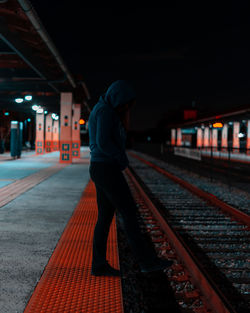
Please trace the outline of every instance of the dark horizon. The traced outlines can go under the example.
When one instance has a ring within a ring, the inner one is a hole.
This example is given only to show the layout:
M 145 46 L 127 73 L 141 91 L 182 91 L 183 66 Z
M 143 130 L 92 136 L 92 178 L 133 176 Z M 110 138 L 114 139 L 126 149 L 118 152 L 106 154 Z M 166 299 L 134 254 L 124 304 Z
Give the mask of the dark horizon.
M 54 3 L 51 7 L 49 0 L 38 3 L 33 2 L 34 7 L 51 37 L 72 73 L 82 75 L 91 94 L 90 107 L 94 105 L 99 97 L 112 82 L 118 79 L 128 79 L 135 86 L 137 93 L 137 105 L 133 110 L 131 122 L 133 130 L 154 127 L 162 117 L 172 110 L 182 110 L 186 108 L 191 108 L 193 102 L 199 112 L 213 112 L 250 104 L 250 96 L 249 92 L 250 82 L 248 75 L 250 68 L 250 46 L 247 37 L 250 22 L 246 15 L 244 4 L 238 3 L 235 7 L 231 4 L 224 8 L 201 5 L 192 6 L 188 4 L 182 5 L 172 5 L 162 8 L 145 7 L 141 8 L 130 8 L 84 7 L 77 1 Z

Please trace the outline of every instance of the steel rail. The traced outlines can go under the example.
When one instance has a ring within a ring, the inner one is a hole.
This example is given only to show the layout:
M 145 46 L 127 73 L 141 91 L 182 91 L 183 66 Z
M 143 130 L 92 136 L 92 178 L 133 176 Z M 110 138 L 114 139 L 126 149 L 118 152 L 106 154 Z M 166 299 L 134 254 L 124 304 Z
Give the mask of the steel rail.
M 226 213 L 231 215 L 232 216 L 240 222 L 250 227 L 250 216 L 235 208 L 224 202 L 212 194 L 204 191 L 199 188 L 180 178 L 170 173 L 164 169 L 149 161 L 148 161 L 134 153 L 130 152 L 128 154 L 153 168 L 158 172 L 192 192 L 194 194 L 214 205 L 219 208 Z
M 212 284 L 213 280 L 209 278 L 208 279 L 209 275 L 204 273 L 201 266 L 189 250 L 182 242 L 175 233 L 172 228 L 158 210 L 143 189 L 129 169 L 127 169 L 126 173 L 133 184 L 136 190 L 141 196 L 144 200 L 147 206 L 159 224 L 161 229 L 167 236 L 167 238 L 176 251 L 176 253 L 185 266 L 187 270 L 191 275 L 190 279 L 194 285 L 196 285 L 200 290 L 206 302 L 207 307 L 213 311 L 211 312 L 222 313 L 237 313 L 231 306 L 215 284 Z

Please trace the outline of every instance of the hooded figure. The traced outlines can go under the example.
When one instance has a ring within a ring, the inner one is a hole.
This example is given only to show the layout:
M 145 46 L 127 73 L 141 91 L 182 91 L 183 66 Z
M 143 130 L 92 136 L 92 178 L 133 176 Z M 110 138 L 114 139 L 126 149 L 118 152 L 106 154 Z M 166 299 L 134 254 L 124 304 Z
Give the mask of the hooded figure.
M 172 261 L 158 259 L 154 249 L 145 240 L 141 234 L 136 215 L 137 208 L 127 183 L 122 172 L 128 165 L 128 159 L 125 152 L 126 136 L 126 121 L 129 109 L 135 102 L 135 92 L 127 81 L 119 80 L 112 84 L 104 95 L 100 97 L 98 102 L 94 107 L 89 118 L 89 135 L 91 155 L 90 172 L 91 178 L 95 184 L 97 197 L 98 213 L 98 219 L 95 227 L 93 243 L 92 275 L 99 276 L 119 276 L 120 272 L 109 265 L 106 259 L 106 255 L 107 241 L 110 225 L 116 210 L 120 213 L 126 234 L 133 253 L 138 261 L 142 272 L 150 272 L 163 269 L 173 264 Z
M 126 81 L 120 80 L 113 83 L 108 89 L 105 95 L 101 96 L 98 102 L 94 107 L 89 118 L 89 135 L 91 155 L 91 161 L 96 162 L 116 163 L 122 171 L 128 166 L 128 160 L 125 152 L 126 136 L 125 128 L 119 115 L 126 113 L 126 105 L 130 103 L 131 104 L 135 98 L 135 92 L 129 84 Z

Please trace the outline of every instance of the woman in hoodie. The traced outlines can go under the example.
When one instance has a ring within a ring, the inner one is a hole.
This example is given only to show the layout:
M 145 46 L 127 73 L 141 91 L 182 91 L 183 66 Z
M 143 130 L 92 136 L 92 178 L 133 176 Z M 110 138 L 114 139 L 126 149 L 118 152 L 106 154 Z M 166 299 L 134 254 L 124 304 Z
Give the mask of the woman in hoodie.
M 92 275 L 99 276 L 103 275 L 110 276 L 119 276 L 120 272 L 109 265 L 106 259 L 107 240 L 110 226 L 116 209 L 120 213 L 126 234 L 133 253 L 138 261 L 142 272 L 149 272 L 161 270 L 172 265 L 172 261 L 157 258 L 156 254 L 153 248 L 147 244 L 141 234 L 136 215 L 136 205 L 122 171 L 126 169 L 128 165 L 128 159 L 125 152 L 126 136 L 126 129 L 128 122 L 129 110 L 135 103 L 136 94 L 132 87 L 126 81 L 120 80 L 111 84 L 106 93 L 100 97 L 98 102 L 94 107 L 89 118 L 89 134 L 91 155 L 90 172 L 91 178 L 95 184 L 97 197 L 98 211 L 98 219 L 95 227 L 93 243 Z

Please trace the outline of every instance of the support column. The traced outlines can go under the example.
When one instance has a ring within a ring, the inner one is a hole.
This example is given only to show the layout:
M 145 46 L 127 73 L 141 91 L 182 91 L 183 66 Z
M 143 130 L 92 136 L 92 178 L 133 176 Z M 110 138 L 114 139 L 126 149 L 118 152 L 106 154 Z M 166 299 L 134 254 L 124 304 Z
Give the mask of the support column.
M 175 146 L 176 142 L 176 129 L 171 129 L 171 145 L 174 146 Z
M 61 93 L 61 101 L 60 120 L 61 124 L 60 129 L 60 162 L 63 163 L 72 163 L 72 146 L 71 148 L 72 142 L 72 93 L 68 92 L 69 93 L 63 92 L 65 93 Z
M 36 154 L 43 154 L 44 152 L 44 113 L 36 113 L 36 138 L 35 143 L 36 149 Z
M 75 158 L 80 158 L 80 148 L 81 144 L 80 135 L 80 127 L 79 123 L 81 111 L 81 105 L 79 104 L 73 104 L 73 108 L 72 127 L 72 157 Z
M 59 122 L 58 120 L 54 120 L 53 124 L 52 133 L 52 141 L 53 151 L 58 151 L 59 149 Z
M 225 123 L 222 129 L 222 132 L 221 145 L 222 150 L 226 150 L 228 147 L 228 125 L 226 124 Z
M 46 116 L 46 124 L 45 128 L 46 126 L 45 137 L 45 151 L 46 153 L 51 152 L 52 152 L 52 119 L 51 115 L 53 114 L 49 114 L 47 115 Z
M 212 130 L 212 147 L 215 149 L 213 150 L 217 150 L 218 144 L 218 129 L 214 128 Z
M 18 153 L 18 121 L 11 121 L 11 125 L 10 140 L 10 151 L 11 157 L 16 158 Z
M 201 148 L 202 146 L 202 138 L 203 132 L 201 128 L 198 128 L 197 131 L 197 148 Z
M 204 146 L 205 148 L 209 147 L 209 127 L 205 127 L 204 132 Z
M 239 134 L 240 128 L 240 123 L 238 122 L 234 122 L 233 127 L 233 149 L 236 149 L 236 152 L 240 151 L 238 150 L 240 146 Z
M 23 122 L 19 122 L 18 133 L 18 143 L 17 148 L 18 146 L 17 153 L 17 157 L 20 158 L 21 156 L 23 145 Z
M 177 128 L 177 146 L 181 146 L 182 144 L 182 137 L 181 128 Z
M 250 120 L 248 120 L 247 123 L 247 135 L 246 142 L 247 154 L 250 154 Z

